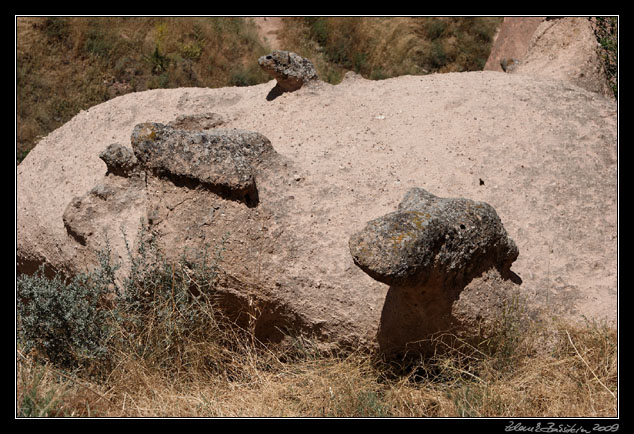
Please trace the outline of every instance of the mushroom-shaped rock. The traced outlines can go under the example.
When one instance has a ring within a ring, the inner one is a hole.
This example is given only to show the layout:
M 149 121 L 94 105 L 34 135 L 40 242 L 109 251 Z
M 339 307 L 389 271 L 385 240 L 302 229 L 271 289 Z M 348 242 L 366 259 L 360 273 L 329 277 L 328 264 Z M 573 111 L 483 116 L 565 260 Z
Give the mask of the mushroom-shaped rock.
M 508 279 L 513 277 L 509 267 L 519 255 L 515 244 L 508 236 L 495 210 L 488 204 L 467 199 L 439 198 L 419 187 L 409 190 L 396 211 L 367 223 L 365 228 L 350 238 L 349 247 L 355 264 L 376 280 L 390 285 L 383 309 L 378 337 L 380 347 L 386 352 L 419 350 L 425 347 L 424 341 L 437 333 L 473 325 L 473 321 L 492 313 L 491 303 L 499 307 L 506 291 L 499 289 L 513 286 Z M 487 283 L 471 282 L 483 276 Z M 474 290 L 462 292 L 468 287 Z
M 355 263 L 374 279 L 390 285 L 406 286 L 426 283 L 431 278 L 439 278 L 444 281 L 455 282 L 460 279 L 468 279 L 488 268 L 494 267 L 507 271 L 518 256 L 517 246 L 508 236 L 495 210 L 488 204 L 467 199 L 439 198 L 419 187 L 409 190 L 396 211 L 369 222 L 363 230 L 353 235 L 348 243 Z
M 284 92 L 289 92 L 294 91 L 300 88 L 309 81 L 318 79 L 317 73 L 312 63 L 307 59 L 295 53 L 281 50 L 276 50 L 267 55 L 262 56 L 258 59 L 258 63 L 263 70 L 276 79 L 278 87 Z

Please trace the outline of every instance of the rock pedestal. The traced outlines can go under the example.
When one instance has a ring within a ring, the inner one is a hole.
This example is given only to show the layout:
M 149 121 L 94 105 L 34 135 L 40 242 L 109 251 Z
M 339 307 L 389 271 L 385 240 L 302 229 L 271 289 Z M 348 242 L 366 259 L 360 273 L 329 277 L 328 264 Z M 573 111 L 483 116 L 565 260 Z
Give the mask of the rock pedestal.
M 365 228 L 350 238 L 349 247 L 355 264 L 373 278 L 390 285 L 382 312 L 377 341 L 384 353 L 411 351 L 434 351 L 431 338 L 440 333 L 468 331 L 474 333 L 473 326 L 492 318 L 484 312 L 492 307 L 491 294 L 480 294 L 477 281 L 465 295 L 464 290 L 473 280 L 486 274 L 486 279 L 508 280 L 513 276 L 510 267 L 519 254 L 517 246 L 508 236 L 495 210 L 488 204 L 465 199 L 438 198 L 420 187 L 409 190 L 399 205 L 397 211 L 368 222 Z M 492 304 L 501 306 L 504 302 L 505 291 L 498 291 Z

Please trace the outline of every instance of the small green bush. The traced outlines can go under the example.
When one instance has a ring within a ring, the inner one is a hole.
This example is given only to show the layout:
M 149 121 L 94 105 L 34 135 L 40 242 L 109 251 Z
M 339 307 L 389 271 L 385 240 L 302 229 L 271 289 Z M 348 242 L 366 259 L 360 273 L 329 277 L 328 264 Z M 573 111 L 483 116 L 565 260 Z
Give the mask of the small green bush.
M 208 261 L 208 248 L 198 252 L 183 252 L 180 261 L 168 260 L 152 236 L 140 230 L 138 247 L 134 252 L 127 244 L 130 263 L 129 273 L 119 282 L 114 276 L 121 264 L 111 264 L 109 247 L 98 253 L 99 264 L 95 269 L 66 281 L 58 274 L 51 278 L 45 276 L 43 267 L 32 275 L 20 276 L 17 283 L 17 332 L 20 348 L 29 353 L 34 350 L 36 355 L 62 368 L 72 369 L 90 366 L 106 366 L 115 350 L 126 351 L 154 364 L 167 368 L 181 366 L 186 363 L 189 344 L 194 341 L 203 341 L 207 334 L 217 329 L 214 305 L 214 291 L 218 269 L 217 265 L 222 249 L 217 250 L 214 261 Z
M 33 276 L 23 275 L 17 279 L 17 338 L 26 353 L 35 350 L 37 354 L 62 367 L 74 368 L 88 361 L 105 358 L 108 352 L 104 345 L 109 332 L 107 310 L 103 308 L 110 286 L 114 280 L 114 269 L 109 263 L 105 255 L 99 254 L 101 265 L 93 272 L 79 274 L 69 281 L 65 281 L 58 273 L 52 280 L 45 276 L 43 265 Z

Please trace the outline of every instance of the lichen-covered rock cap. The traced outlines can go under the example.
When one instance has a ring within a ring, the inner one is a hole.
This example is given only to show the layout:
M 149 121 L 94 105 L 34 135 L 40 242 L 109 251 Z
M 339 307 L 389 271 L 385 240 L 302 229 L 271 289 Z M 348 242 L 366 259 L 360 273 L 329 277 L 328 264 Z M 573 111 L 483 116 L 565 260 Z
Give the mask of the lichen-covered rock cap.
M 471 278 L 489 268 L 495 267 L 501 270 L 508 270 L 519 254 L 516 244 L 508 236 L 495 210 L 489 204 L 466 199 L 438 198 L 420 187 L 409 190 L 396 211 L 367 223 L 364 229 L 350 237 L 349 246 L 355 264 L 374 279 L 393 286 L 409 286 L 423 284 L 430 278 L 452 283 Z
M 267 55 L 263 56 L 258 59 L 258 63 L 263 70 L 276 79 L 280 88 L 284 91 L 293 91 L 298 89 L 307 82 L 318 78 L 317 72 L 311 61 L 295 53 L 281 50 L 276 50 Z
M 158 175 L 165 176 L 172 179 L 193 181 L 237 199 L 253 198 L 257 194 L 255 182 L 254 168 L 267 154 L 271 155 L 275 152 L 269 140 L 260 133 L 243 130 L 229 130 L 219 129 L 202 131 L 177 129 L 158 123 L 144 123 L 136 125 L 131 136 L 132 148 L 137 159 L 145 168 Z

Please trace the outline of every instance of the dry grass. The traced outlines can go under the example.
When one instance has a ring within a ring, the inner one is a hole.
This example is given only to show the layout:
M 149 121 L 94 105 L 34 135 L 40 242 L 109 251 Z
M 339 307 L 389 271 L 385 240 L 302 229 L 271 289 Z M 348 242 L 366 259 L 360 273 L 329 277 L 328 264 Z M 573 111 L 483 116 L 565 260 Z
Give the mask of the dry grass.
M 117 264 L 112 263 L 107 249 L 99 253 L 100 265 L 88 277 L 65 284 L 58 280 L 45 281 L 41 275 L 21 277 L 18 281 L 18 296 L 28 295 L 18 311 L 17 416 L 189 417 L 617 417 L 618 358 L 616 329 L 600 322 L 572 324 L 535 312 L 519 297 L 514 297 L 500 313 L 487 340 L 475 340 L 465 336 L 437 336 L 437 353 L 433 357 L 387 360 L 369 351 L 324 351 L 319 343 L 304 336 L 288 335 L 278 344 L 260 342 L 255 335 L 257 317 L 239 327 L 222 314 L 215 300 L 216 282 L 223 245 L 218 246 L 212 258 L 208 249 L 175 262 L 167 259 L 151 234 L 140 231 L 137 253 L 130 251 L 131 270 L 120 290 L 117 303 L 105 303 L 93 317 L 106 318 L 108 333 L 98 342 L 77 342 L 85 357 L 58 357 L 70 347 L 56 344 L 52 334 L 37 335 L 68 309 L 54 310 L 47 302 L 52 284 L 62 300 L 67 292 L 78 292 L 78 285 L 88 285 L 82 293 L 90 294 L 112 284 Z M 47 350 L 59 360 L 70 360 L 78 363 L 52 366 Z M 90 318 L 76 328 L 91 330 Z M 100 357 L 85 358 L 98 348 Z
M 197 357 L 190 357 L 190 363 L 166 369 L 129 353 L 118 353 L 114 367 L 96 380 L 85 379 L 81 374 L 64 373 L 48 364 L 34 362 L 32 357 L 19 354 L 17 384 L 18 416 L 181 417 L 613 417 L 617 415 L 617 337 L 615 329 L 594 323 L 584 325 L 558 324 L 556 330 L 546 333 L 542 325 L 533 327 L 515 354 L 501 354 L 495 350 L 465 346 L 432 360 L 409 361 L 405 367 L 377 360 L 373 355 L 356 352 L 343 355 L 323 354 L 305 341 L 303 351 L 291 353 L 261 345 L 242 330 L 225 330 L 223 340 L 242 339 L 232 348 L 217 342 L 192 342 L 188 350 Z M 546 349 L 541 344 L 547 337 L 551 342 Z
M 381 79 L 410 74 L 424 74 L 436 72 L 456 72 L 482 69 L 488 57 L 495 32 L 502 21 L 501 17 L 337 17 L 284 18 L 285 25 L 279 36 L 285 47 L 313 60 L 323 80 L 336 84 L 342 79 L 346 71 L 352 70 L 370 79 Z
M 257 66 L 257 58 L 268 51 L 259 40 L 256 29 L 250 21 L 236 17 L 18 17 L 16 37 L 17 115 L 17 152 L 18 162 L 43 137 L 69 120 L 80 111 L 122 94 L 156 88 L 244 86 L 268 81 L 269 77 Z

